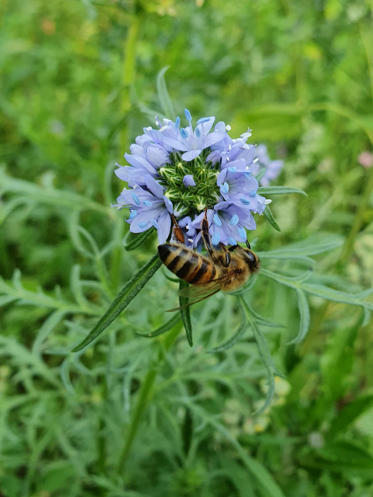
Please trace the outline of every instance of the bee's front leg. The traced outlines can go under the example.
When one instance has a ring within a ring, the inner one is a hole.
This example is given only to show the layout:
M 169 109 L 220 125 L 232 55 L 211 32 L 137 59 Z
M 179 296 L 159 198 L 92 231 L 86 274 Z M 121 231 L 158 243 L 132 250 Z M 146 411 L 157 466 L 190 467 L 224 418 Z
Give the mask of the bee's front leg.
M 174 215 L 172 214 L 171 213 L 171 217 L 173 225 L 173 234 L 176 240 L 181 243 L 183 244 L 185 243 L 185 239 L 184 234 L 177 221 Z
M 220 258 L 223 266 L 225 267 L 229 267 L 231 260 L 231 255 L 229 251 L 225 245 L 221 243 L 219 245 L 223 253 L 221 257 Z

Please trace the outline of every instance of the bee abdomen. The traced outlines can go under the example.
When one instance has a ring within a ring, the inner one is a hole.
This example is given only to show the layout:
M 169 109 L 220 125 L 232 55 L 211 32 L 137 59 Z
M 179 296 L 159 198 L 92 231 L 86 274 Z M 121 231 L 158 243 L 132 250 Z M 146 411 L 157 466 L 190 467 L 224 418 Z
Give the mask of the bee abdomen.
M 157 247 L 158 248 L 159 257 L 169 270 L 170 270 L 180 278 L 192 284 L 196 284 L 197 285 L 206 283 L 212 280 L 216 274 L 216 270 L 213 264 L 208 260 L 191 250 L 175 244 L 164 244 Z

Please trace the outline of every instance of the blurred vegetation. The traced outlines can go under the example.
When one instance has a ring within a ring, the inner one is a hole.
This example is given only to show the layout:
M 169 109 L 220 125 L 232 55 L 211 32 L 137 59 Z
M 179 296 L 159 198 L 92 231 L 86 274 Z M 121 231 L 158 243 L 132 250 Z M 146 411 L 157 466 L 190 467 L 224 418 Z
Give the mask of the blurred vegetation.
M 235 298 L 218 295 L 192 308 L 195 347 L 189 348 L 178 320 L 172 321 L 169 333 L 153 339 L 141 338 L 171 318 L 164 311 L 177 304 L 177 287 L 160 271 L 95 345 L 76 355 L 69 352 L 89 331 L 123 285 L 156 251 L 154 238 L 130 253 L 122 249 L 127 227 L 122 214 L 110 207 L 121 187 L 111 173 L 129 145 L 160 109 L 155 86 L 157 74 L 166 65 L 169 91 L 179 113 L 187 106 L 195 116 L 214 115 L 232 125 L 232 137 L 252 127 L 254 143 L 266 142 L 273 156 L 286 160 L 279 183 L 304 189 L 309 197 L 294 195 L 273 197 L 273 211 L 282 230 L 278 234 L 260 217 L 255 248 L 264 255 L 263 269 L 296 277 L 294 262 L 279 259 L 266 262 L 265 253 L 307 239 L 310 245 L 329 242 L 329 252 L 309 251 L 315 257 L 319 283 L 373 302 L 366 289 L 373 286 L 373 167 L 362 167 L 358 158 L 363 151 L 373 153 L 373 0 L 315 0 L 305 3 L 289 0 L 225 1 L 137 0 L 31 1 L 3 0 L 0 5 L 0 81 L 0 276 L 0 494 L 5 496 L 62 497 L 88 496 L 132 497 L 167 496 L 369 497 L 373 491 L 373 327 L 367 310 L 310 297 L 310 332 L 302 342 L 289 345 L 299 329 L 299 293 L 283 285 L 259 275 L 249 304 L 272 323 L 262 326 L 276 367 L 285 377 L 277 377 L 274 401 L 263 413 L 253 414 L 262 406 L 268 387 L 264 368 L 253 337 L 243 336 L 230 350 L 206 353 L 228 339 L 242 318 Z M 149 401 L 129 454 L 122 448 L 147 383 Z

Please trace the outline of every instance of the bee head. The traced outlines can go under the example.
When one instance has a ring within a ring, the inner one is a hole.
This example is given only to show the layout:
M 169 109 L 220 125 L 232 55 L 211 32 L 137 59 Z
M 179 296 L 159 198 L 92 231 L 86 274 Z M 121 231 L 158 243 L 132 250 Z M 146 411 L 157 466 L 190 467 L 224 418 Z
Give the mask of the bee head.
M 258 271 L 260 267 L 260 260 L 259 258 L 252 250 L 248 249 L 242 249 L 244 254 L 245 260 L 251 272 L 253 273 Z

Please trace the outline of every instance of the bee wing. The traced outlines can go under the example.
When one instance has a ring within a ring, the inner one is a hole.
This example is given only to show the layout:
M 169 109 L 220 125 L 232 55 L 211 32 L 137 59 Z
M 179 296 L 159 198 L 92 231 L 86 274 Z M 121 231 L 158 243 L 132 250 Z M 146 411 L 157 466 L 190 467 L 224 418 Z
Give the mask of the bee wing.
M 201 286 L 197 287 L 195 286 L 191 286 L 181 289 L 178 295 L 189 298 L 191 300 L 187 304 L 183 306 L 170 309 L 166 312 L 170 312 L 182 309 L 188 307 L 204 300 L 216 293 L 220 290 L 220 285 L 217 281 L 213 281 Z
M 220 289 L 220 285 L 217 281 L 213 280 L 213 281 L 206 283 L 202 285 L 198 286 L 191 285 L 181 289 L 178 293 L 180 297 L 185 297 L 189 298 L 193 300 L 203 297 L 213 291 Z
M 232 272 L 228 272 L 220 277 L 209 281 L 209 282 L 199 286 L 191 285 L 182 289 L 178 292 L 180 296 L 186 297 L 194 299 L 204 296 L 214 290 L 220 289 L 221 283 L 228 279 L 234 275 L 234 271 L 230 271 Z

